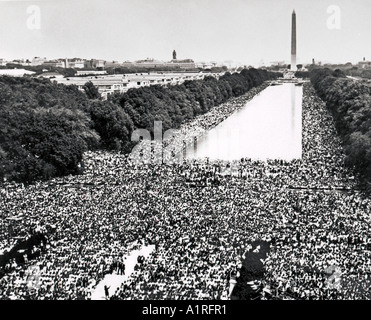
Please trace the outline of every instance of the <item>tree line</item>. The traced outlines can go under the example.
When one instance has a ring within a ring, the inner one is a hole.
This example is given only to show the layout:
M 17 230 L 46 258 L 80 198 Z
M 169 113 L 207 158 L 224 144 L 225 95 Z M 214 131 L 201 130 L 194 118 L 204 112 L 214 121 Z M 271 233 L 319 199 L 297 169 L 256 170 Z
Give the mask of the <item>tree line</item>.
M 326 68 L 324 69 L 316 69 L 311 71 L 310 79 L 319 96 L 324 100 L 333 114 L 338 132 L 342 138 L 346 156 L 346 164 L 356 168 L 369 190 L 371 186 L 371 87 L 365 83 L 346 78 L 344 72 L 338 69 L 334 71 L 330 69 Z
M 85 93 L 78 90 L 74 84 L 68 86 L 45 79 L 22 77 L 17 78 L 5 76 L 0 77 L 0 180 L 28 182 L 81 172 L 83 153 L 88 150 L 103 149 L 130 152 L 134 144 L 131 140 L 131 134 L 137 127 L 153 131 L 154 120 L 163 122 L 163 129 L 178 128 L 184 122 L 206 112 L 229 99 L 243 94 L 267 80 L 277 78 L 281 74 L 255 69 L 245 69 L 240 73 L 227 73 L 218 80 L 208 76 L 204 80 L 188 81 L 180 85 L 163 87 L 155 86 L 132 89 L 125 93 L 112 95 L 109 100 L 103 101 L 97 90 L 90 82 L 84 86 Z
M 185 121 L 191 120 L 198 115 L 208 112 L 211 108 L 227 101 L 228 99 L 242 95 L 254 87 L 258 86 L 267 80 L 275 79 L 283 74 L 273 72 L 269 72 L 265 70 L 249 68 L 233 74 L 227 72 L 218 80 L 213 77 L 207 76 L 203 80 L 191 81 L 186 81 L 180 85 L 164 87 L 158 85 L 130 90 L 122 94 L 116 94 L 109 96 L 109 101 L 122 107 L 132 120 L 135 128 L 143 128 L 148 130 L 153 134 L 153 125 L 155 119 L 163 122 L 163 131 L 172 128 L 176 129 Z

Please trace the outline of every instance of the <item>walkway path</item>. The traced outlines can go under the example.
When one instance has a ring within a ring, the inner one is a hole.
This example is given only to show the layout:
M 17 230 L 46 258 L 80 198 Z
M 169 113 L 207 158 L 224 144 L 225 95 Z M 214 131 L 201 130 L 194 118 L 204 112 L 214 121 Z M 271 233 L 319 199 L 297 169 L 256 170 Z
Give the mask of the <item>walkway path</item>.
M 154 251 L 156 245 L 151 245 L 140 248 L 142 249 L 131 251 L 129 255 L 126 256 L 125 265 L 125 275 L 107 274 L 104 278 L 96 287 L 92 293 L 91 300 L 105 300 L 105 296 L 104 287 L 106 284 L 109 288 L 109 292 L 110 296 L 114 294 L 116 290 L 120 287 L 122 283 L 127 280 L 134 271 L 134 268 L 137 263 L 137 259 L 140 255 L 146 258 Z

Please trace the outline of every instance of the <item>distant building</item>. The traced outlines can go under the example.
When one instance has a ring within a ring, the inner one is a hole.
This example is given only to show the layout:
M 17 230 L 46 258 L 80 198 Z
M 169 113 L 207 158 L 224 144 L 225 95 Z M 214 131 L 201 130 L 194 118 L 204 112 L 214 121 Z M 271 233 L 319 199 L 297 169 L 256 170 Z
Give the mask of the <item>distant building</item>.
M 85 67 L 85 61 L 80 59 L 73 59 L 69 61 L 68 62 L 69 68 L 81 69 Z
M 92 75 L 103 75 L 107 74 L 107 71 L 103 70 L 78 70 L 77 72 L 76 70 L 76 74 L 77 76 Z
M 128 89 L 133 88 L 137 88 L 141 87 L 150 86 L 151 84 L 151 80 L 145 77 L 141 76 L 134 76 L 129 78 L 128 79 Z
M 7 62 L 5 59 L 0 59 L 0 66 L 6 66 Z
M 171 62 L 167 63 L 166 62 L 166 66 L 175 67 L 177 67 L 181 69 L 192 69 L 196 68 L 195 63 L 192 59 L 185 59 L 183 60 L 172 60 Z
M 46 67 L 56 67 L 65 68 L 65 62 L 62 60 L 47 60 L 49 61 L 45 61 L 42 65 Z
M 30 65 L 33 66 L 38 66 L 44 64 L 46 61 L 47 60 L 45 56 L 44 58 L 39 57 L 34 57 L 31 62 Z
M 104 68 L 105 66 L 106 61 L 104 60 L 98 59 L 100 60 L 94 60 L 95 67 L 98 68 Z
M 193 60 L 191 59 L 178 60 L 174 60 L 174 59 L 168 62 L 152 59 L 146 58 L 148 59 L 135 61 L 135 62 L 132 66 L 144 68 L 158 69 L 165 68 L 187 69 L 193 69 L 195 68 L 195 64 Z
M 85 60 L 85 66 L 83 67 L 87 68 L 98 69 L 96 68 L 104 69 L 106 62 L 105 60 L 99 59 L 92 59 L 90 60 Z
M 195 68 L 208 69 L 210 69 L 216 66 L 218 64 L 215 62 L 197 62 L 199 63 L 195 63 Z
M 128 81 L 123 78 L 123 74 L 119 76 L 105 76 L 81 77 L 77 77 L 59 78 L 54 81 L 67 85 L 76 85 L 79 90 L 83 91 L 83 87 L 87 82 L 91 81 L 97 88 L 99 92 L 105 100 L 110 94 L 117 93 L 121 93 L 127 91 L 126 89 Z
M 30 65 L 30 63 L 27 64 L 25 60 L 23 59 L 17 59 L 13 60 L 10 62 L 7 63 L 22 65 L 22 66 L 25 65 Z
M 56 78 L 55 81 L 66 85 L 76 85 L 82 92 L 84 84 L 90 81 L 97 87 L 99 92 L 105 100 L 110 95 L 114 93 L 123 93 L 133 88 L 137 88 L 154 85 L 161 85 L 161 86 L 182 84 L 187 80 L 201 80 L 206 76 L 212 76 L 218 79 L 221 74 L 196 72 L 190 73 L 185 72 L 173 73 L 159 73 L 142 73 L 132 74 L 110 75 L 81 77 Z
M 164 67 L 165 65 L 165 63 L 163 61 L 151 59 L 147 58 L 148 59 L 135 61 L 134 66 L 138 67 L 149 68 L 157 68 Z
M 371 66 L 371 61 L 366 61 L 366 59 L 364 56 L 363 61 L 358 62 L 358 67 L 363 69 L 364 68 L 370 68 Z

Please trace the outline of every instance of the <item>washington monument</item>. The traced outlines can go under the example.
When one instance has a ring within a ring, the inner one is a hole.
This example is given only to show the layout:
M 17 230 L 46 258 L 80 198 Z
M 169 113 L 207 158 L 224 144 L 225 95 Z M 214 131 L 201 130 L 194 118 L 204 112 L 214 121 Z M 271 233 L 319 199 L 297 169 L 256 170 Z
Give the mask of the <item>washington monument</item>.
M 296 71 L 296 16 L 295 9 L 292 14 L 292 21 L 291 40 L 291 71 Z

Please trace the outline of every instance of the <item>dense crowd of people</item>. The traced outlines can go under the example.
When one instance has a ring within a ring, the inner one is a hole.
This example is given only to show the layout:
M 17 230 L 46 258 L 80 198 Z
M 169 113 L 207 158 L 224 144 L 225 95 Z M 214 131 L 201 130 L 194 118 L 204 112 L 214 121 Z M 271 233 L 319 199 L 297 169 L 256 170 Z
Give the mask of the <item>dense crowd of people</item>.
M 260 249 L 249 246 L 256 240 L 271 242 L 269 255 L 264 262 L 265 274 L 263 283 L 264 291 L 277 298 L 312 299 L 370 299 L 370 246 L 369 213 L 371 209 L 371 200 L 356 188 L 357 180 L 349 169 L 344 168 L 342 148 L 331 117 L 322 101 L 317 97 L 310 84 L 305 84 L 303 98 L 303 159 L 290 161 L 274 160 L 265 162 L 248 159 L 233 162 L 200 160 L 187 160 L 173 164 L 137 163 L 126 155 L 106 152 L 87 152 L 84 156 L 84 174 L 55 179 L 30 185 L 8 184 L 0 188 L 0 254 L 11 249 L 21 240 L 36 231 L 45 233 L 47 244 L 41 255 L 21 263 L 10 261 L 0 280 L 0 299 L 90 299 L 92 291 L 104 275 L 118 269 L 131 250 L 154 243 L 155 249 L 149 258 L 139 261 L 135 270 L 110 299 L 229 299 L 229 280 L 232 275 L 238 274 L 247 251 Z M 211 126 L 231 113 L 229 106 L 214 108 L 209 120 L 207 114 L 185 126 Z M 329 272 L 333 266 L 341 270 L 341 286 L 335 288 L 332 283 L 333 274 Z

